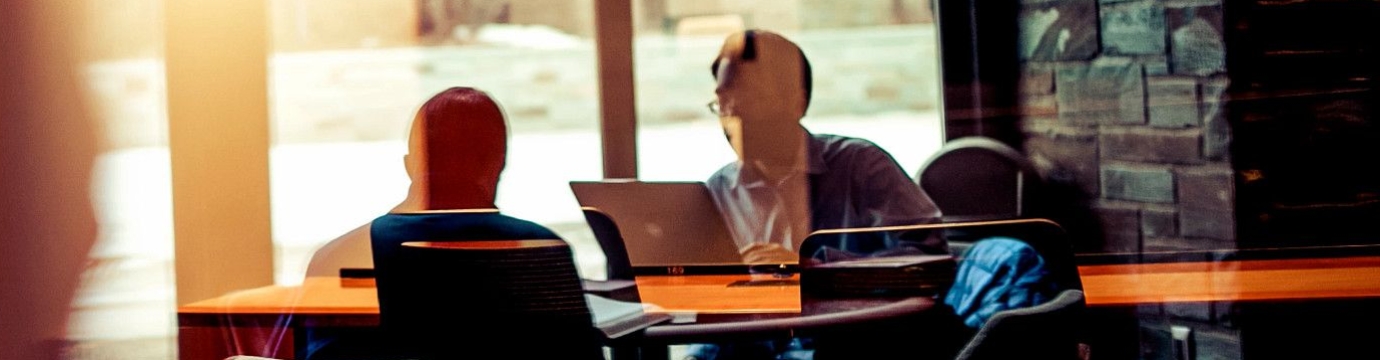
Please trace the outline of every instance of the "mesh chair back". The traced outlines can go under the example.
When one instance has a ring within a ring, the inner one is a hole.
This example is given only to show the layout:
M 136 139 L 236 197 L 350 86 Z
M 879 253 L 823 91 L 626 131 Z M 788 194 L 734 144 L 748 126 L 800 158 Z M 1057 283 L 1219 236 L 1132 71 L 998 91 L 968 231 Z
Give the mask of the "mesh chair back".
M 883 235 L 902 240 L 911 240 L 922 239 L 932 232 L 940 232 L 950 244 L 961 242 L 971 243 L 984 238 L 995 236 L 1011 237 L 1026 242 L 1038 252 L 1044 260 L 1052 280 L 1058 284 L 1060 289 L 1082 289 L 1081 279 L 1078 274 L 1071 243 L 1065 230 L 1056 222 L 1046 219 L 1012 219 L 1008 220 L 957 222 L 885 227 L 819 230 L 813 233 L 801 244 L 800 255 L 802 259 L 809 259 L 820 251 L 819 247 L 825 247 L 841 242 L 844 236 L 879 236 Z
M 602 359 L 601 335 L 593 324 L 570 248 L 562 240 L 511 240 L 493 241 L 409 242 L 401 247 L 393 283 L 379 282 L 380 316 L 383 327 L 394 339 L 403 354 L 426 359 L 463 358 L 495 353 L 514 358 L 553 358 Z
M 916 177 L 917 183 L 935 203 L 946 217 L 970 220 L 989 220 L 1032 216 L 1031 199 L 1040 180 L 1029 160 L 1015 149 L 994 139 L 983 137 L 965 137 L 948 142 L 925 162 Z

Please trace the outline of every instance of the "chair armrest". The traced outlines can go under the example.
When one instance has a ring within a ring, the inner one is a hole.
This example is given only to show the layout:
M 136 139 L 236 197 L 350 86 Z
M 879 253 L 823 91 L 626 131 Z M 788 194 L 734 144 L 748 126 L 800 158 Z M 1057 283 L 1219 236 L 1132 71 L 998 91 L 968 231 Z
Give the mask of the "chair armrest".
M 583 280 L 582 285 L 585 293 L 596 295 L 615 300 L 634 302 L 640 302 L 640 297 L 634 280 Z
M 919 314 L 935 307 L 935 300 L 924 297 L 913 297 L 878 306 L 823 314 L 784 318 L 719 323 L 658 325 L 647 328 L 643 334 L 643 340 L 668 344 L 710 342 L 756 338 L 791 337 L 800 332 L 863 323 Z

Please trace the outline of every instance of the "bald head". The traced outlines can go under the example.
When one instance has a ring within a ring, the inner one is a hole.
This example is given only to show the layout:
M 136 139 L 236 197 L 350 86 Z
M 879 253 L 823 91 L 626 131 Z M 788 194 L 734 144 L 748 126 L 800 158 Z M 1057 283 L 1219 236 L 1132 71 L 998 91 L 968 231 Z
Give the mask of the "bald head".
M 718 102 L 720 121 L 727 139 L 741 160 L 759 164 L 763 167 L 796 168 L 801 158 L 803 130 L 799 124 L 808 106 L 811 89 L 810 67 L 801 49 L 791 41 L 775 33 L 759 30 L 749 30 L 729 35 L 711 66 L 712 73 L 716 81 L 715 93 Z
M 778 94 L 787 94 L 800 97 L 800 111 L 802 116 L 808 107 L 812 91 L 812 71 L 808 60 L 801 49 L 794 43 L 778 34 L 763 30 L 746 30 L 729 35 L 721 48 L 720 52 L 711 65 L 711 74 L 718 82 L 718 88 L 738 86 L 738 79 L 745 76 L 771 79 L 770 84 Z
M 406 158 L 409 176 L 413 180 L 412 198 L 425 210 L 453 209 L 493 208 L 499 175 L 505 166 L 507 133 L 506 121 L 499 105 L 481 90 L 463 87 L 453 87 L 435 95 L 422 106 L 415 118 L 409 135 L 409 153 Z

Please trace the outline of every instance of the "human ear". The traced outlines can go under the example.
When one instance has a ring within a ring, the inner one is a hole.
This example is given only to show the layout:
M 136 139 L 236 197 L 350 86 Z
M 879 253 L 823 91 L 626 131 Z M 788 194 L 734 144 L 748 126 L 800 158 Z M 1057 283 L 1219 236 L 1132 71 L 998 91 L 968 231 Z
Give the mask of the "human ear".
M 736 116 L 721 116 L 720 121 L 725 137 L 734 151 L 738 156 L 739 160 L 743 160 L 743 142 L 742 119 Z
M 418 169 L 416 169 L 416 163 L 411 159 L 410 154 L 403 154 L 403 164 L 405 168 L 406 173 L 409 179 L 415 181 L 416 179 Z

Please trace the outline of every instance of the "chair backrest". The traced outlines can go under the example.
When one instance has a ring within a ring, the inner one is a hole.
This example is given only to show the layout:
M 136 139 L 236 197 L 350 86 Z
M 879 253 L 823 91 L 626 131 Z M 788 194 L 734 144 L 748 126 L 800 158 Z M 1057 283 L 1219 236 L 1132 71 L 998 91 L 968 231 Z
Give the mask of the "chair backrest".
M 463 358 L 495 352 L 516 358 L 558 358 L 603 359 L 602 337 L 592 318 L 570 248 L 563 240 L 506 240 L 494 241 L 407 242 L 400 248 L 392 282 L 378 281 L 381 325 L 402 355 L 422 358 Z
M 974 136 L 956 139 L 946 143 L 922 165 L 916 176 L 916 181 L 926 194 L 934 201 L 946 218 L 981 220 L 1005 219 L 1022 217 L 1041 216 L 1033 211 L 1032 195 L 1036 195 L 1041 180 L 1029 159 L 1012 147 L 991 138 Z
M 582 211 L 606 258 L 606 277 L 610 280 L 634 280 L 635 275 L 621 233 L 616 224 L 609 215 L 595 208 L 583 206 Z
M 1049 273 L 1049 279 L 1055 282 L 1059 289 L 1082 289 L 1081 279 L 1078 272 L 1071 239 L 1063 227 L 1052 220 L 1040 218 L 1023 219 L 955 223 L 945 230 L 945 237 L 950 243 L 959 242 L 974 243 L 985 238 L 998 237 L 1008 237 L 1024 242 L 1032 247 L 1042 258 Z
M 961 360 L 1032 359 L 1067 360 L 1079 359 L 1078 323 L 1085 305 L 1082 290 L 1065 290 L 1054 299 L 1041 305 L 998 312 L 981 327 L 955 359 Z
M 1052 279 L 1059 284 L 1061 289 L 1082 289 L 1081 279 L 1078 274 L 1071 243 L 1065 230 L 1055 221 L 1039 218 L 983 221 L 952 222 L 899 226 L 821 230 L 811 233 L 803 243 L 799 251 L 802 259 L 807 259 L 819 252 L 819 248 L 839 241 L 841 236 L 878 236 L 885 234 L 896 239 L 922 239 L 932 232 L 940 232 L 949 243 L 962 242 L 971 243 L 984 238 L 999 236 L 1014 238 L 1025 242 L 1035 249 L 1043 259 Z
M 808 268 L 821 260 L 811 257 L 820 253 L 820 248 L 838 242 L 841 236 L 888 236 L 898 239 L 922 239 L 934 232 L 940 232 L 951 244 L 956 241 L 971 243 L 981 239 L 997 236 L 1013 238 L 1029 244 L 1043 258 L 1049 279 L 1058 290 L 1071 289 L 1081 290 L 1082 286 L 1075 261 L 1071 244 L 1065 231 L 1056 223 L 1047 219 L 1012 219 L 1004 220 L 938 223 L 902 226 L 821 230 L 813 232 L 802 244 L 800 251 L 802 272 L 802 296 L 814 296 L 806 291 L 804 276 Z M 865 284 L 852 284 L 849 286 L 862 286 Z M 893 255 L 907 255 L 901 252 Z M 946 290 L 947 284 L 940 284 Z

